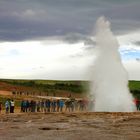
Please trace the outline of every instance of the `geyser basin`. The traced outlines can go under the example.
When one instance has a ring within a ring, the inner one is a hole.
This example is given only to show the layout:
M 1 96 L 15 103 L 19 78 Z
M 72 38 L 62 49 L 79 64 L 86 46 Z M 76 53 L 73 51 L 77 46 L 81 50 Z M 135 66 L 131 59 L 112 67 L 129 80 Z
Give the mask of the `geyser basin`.
M 98 53 L 92 71 L 92 90 L 91 92 L 93 95 L 95 103 L 94 106 L 94 111 L 117 112 L 130 112 L 135 111 L 135 105 L 133 101 L 133 98 L 129 91 L 128 86 L 128 78 L 127 73 L 121 62 L 121 60 L 120 55 L 118 51 L 119 45 L 117 40 L 110 30 L 110 22 L 106 21 L 104 17 L 101 17 L 97 20 L 96 25 L 96 48 Z

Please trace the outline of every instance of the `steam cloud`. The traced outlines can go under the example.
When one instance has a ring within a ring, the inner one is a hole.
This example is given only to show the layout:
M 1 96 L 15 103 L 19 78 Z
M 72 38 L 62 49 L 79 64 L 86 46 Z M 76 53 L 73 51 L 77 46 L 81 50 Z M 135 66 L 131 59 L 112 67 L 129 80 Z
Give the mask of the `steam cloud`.
M 109 21 L 106 21 L 104 17 L 101 17 L 97 20 L 96 25 L 96 48 L 98 53 L 92 71 L 92 79 L 92 84 L 91 89 L 92 87 L 91 93 L 93 96 L 95 100 L 94 109 L 94 111 L 117 112 L 130 112 L 135 111 L 135 106 L 133 100 L 133 98 L 129 91 L 128 86 L 128 76 L 126 71 L 121 62 L 120 56 L 118 51 L 119 45 L 117 40 L 113 35 L 113 34 L 110 29 L 110 25 Z

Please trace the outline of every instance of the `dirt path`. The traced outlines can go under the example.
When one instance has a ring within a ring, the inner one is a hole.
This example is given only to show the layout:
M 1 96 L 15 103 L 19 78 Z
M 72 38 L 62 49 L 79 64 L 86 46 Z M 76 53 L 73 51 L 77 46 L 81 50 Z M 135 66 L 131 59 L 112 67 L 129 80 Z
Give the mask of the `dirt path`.
M 7 95 L 12 95 L 12 92 L 8 91 L 4 91 L 0 90 L 0 95 L 9 96 Z
M 140 140 L 140 112 L 132 113 L 88 113 L 84 112 L 86 113 L 49 113 L 45 114 L 41 113 L 17 114 L 10 114 L 6 115 L 4 114 L 0 115 L 0 140 Z

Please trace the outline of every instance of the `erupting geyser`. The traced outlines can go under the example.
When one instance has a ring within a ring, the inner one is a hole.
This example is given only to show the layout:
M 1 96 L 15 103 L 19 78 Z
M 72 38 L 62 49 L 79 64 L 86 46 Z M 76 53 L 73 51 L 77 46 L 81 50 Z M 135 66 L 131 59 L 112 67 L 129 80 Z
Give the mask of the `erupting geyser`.
M 100 17 L 97 21 L 96 26 L 96 46 L 98 54 L 94 64 L 94 66 L 92 70 L 92 91 L 91 91 L 93 95 L 95 103 L 94 104 L 94 111 L 117 112 L 130 112 L 135 111 L 135 107 L 131 93 L 129 92 L 128 85 L 128 78 L 127 73 L 121 62 L 121 59 L 118 51 L 119 47 L 119 45 L 117 39 L 113 35 L 110 29 L 110 22 L 106 21 L 104 17 Z

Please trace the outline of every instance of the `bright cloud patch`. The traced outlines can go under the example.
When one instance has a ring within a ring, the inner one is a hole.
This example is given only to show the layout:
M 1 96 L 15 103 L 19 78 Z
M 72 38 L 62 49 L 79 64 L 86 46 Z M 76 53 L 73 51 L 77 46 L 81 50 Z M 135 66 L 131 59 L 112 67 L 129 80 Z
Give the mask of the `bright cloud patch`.
M 34 41 L 14 42 L 10 42 L 0 43 L 0 78 L 12 78 L 35 79 L 41 79 L 76 80 L 88 80 L 88 69 L 91 65 L 96 56 L 95 47 L 95 42 L 90 41 L 90 45 L 85 43 L 85 39 L 77 42 L 70 43 L 62 39 L 57 39 L 57 36 L 55 39 L 47 38 L 46 40 Z M 119 38 L 120 44 L 120 50 L 119 50 L 121 55 L 122 61 L 127 70 L 129 75 L 129 79 L 140 79 L 139 70 L 140 72 L 140 47 L 134 43 L 124 40 L 127 38 Z
M 85 63 L 84 60 L 77 59 L 77 60 L 71 58 L 71 55 L 74 55 L 79 52 L 83 46 L 83 43 L 72 44 L 68 44 L 58 41 L 52 40 L 54 41 L 48 41 L 44 43 L 43 43 L 39 41 L 23 42 L 7 43 L 1 43 L 0 46 L 1 53 L 0 54 L 0 67 L 2 68 L 0 73 L 0 77 L 3 78 L 41 78 L 51 79 L 51 75 L 54 79 L 55 77 L 55 76 L 52 75 L 60 75 L 58 76 L 61 80 L 61 74 L 64 75 L 64 70 L 74 70 L 73 67 L 78 67 L 78 68 Z

